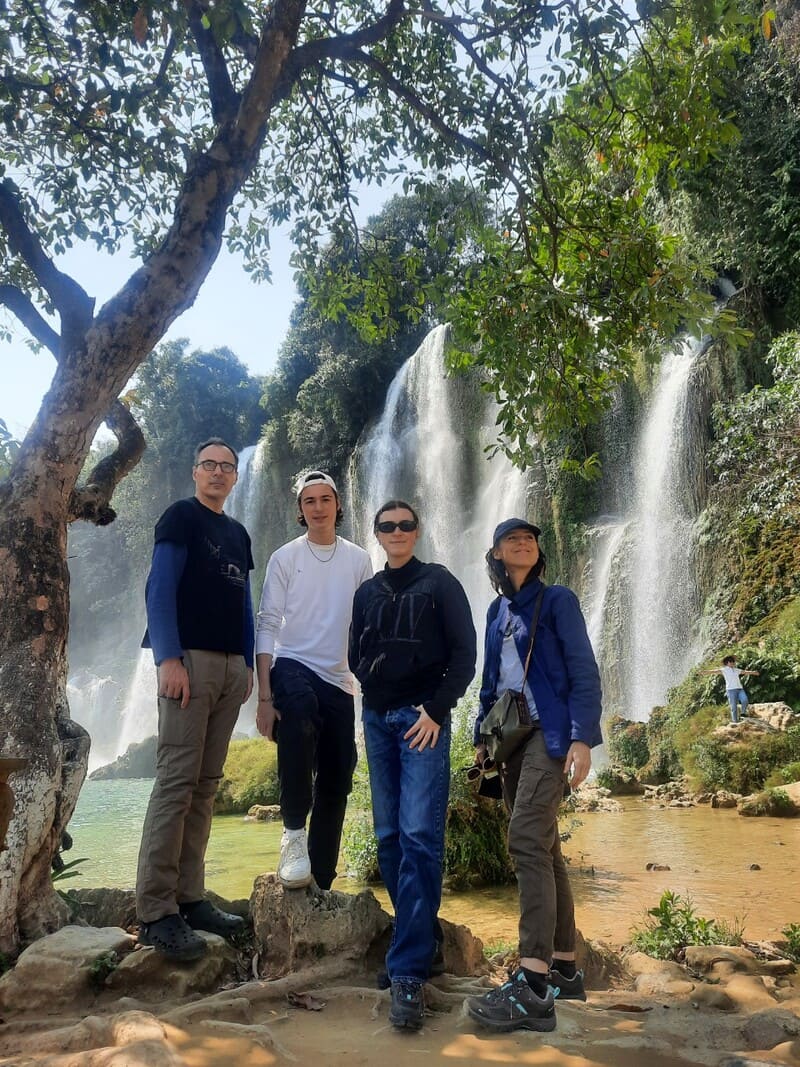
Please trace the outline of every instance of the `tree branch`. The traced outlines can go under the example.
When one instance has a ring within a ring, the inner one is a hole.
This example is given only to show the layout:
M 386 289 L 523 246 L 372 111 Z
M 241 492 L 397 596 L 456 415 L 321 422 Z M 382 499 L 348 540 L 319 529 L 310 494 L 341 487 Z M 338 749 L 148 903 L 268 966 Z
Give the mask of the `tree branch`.
M 206 75 L 213 118 L 216 123 L 221 124 L 227 121 L 234 115 L 238 105 L 239 96 L 233 85 L 224 55 L 217 43 L 212 30 L 203 24 L 203 11 L 195 0 L 183 0 L 189 22 Z
M 0 303 L 6 306 L 27 329 L 36 340 L 48 348 L 55 358 L 59 358 L 61 340 L 58 334 L 46 321 L 35 307 L 29 297 L 21 290 L 14 285 L 0 285 Z
M 85 333 L 91 323 L 94 309 L 94 301 L 79 284 L 67 275 L 58 270 L 45 252 L 38 238 L 28 226 L 19 202 L 19 191 L 9 178 L 0 182 L 0 223 L 6 232 L 10 250 L 19 255 L 51 298 L 61 318 L 62 328 L 62 340 Z
M 75 488 L 70 496 L 67 521 L 85 520 L 99 526 L 107 525 L 115 519 L 116 513 L 110 505 L 110 500 L 117 485 L 138 463 L 146 447 L 146 443 L 141 430 L 130 411 L 120 400 L 116 400 L 104 421 L 117 439 L 117 447 L 112 454 L 103 458 L 90 473 L 85 484 Z

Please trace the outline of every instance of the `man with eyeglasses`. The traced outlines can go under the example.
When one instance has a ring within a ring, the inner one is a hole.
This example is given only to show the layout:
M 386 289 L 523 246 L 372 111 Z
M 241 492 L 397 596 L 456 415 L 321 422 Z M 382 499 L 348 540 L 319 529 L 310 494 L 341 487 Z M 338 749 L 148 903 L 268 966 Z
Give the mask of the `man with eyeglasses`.
M 140 942 L 175 960 L 194 960 L 206 953 L 207 943 L 197 930 L 229 937 L 243 929 L 244 919 L 220 910 L 204 897 L 204 858 L 210 830 L 214 798 L 239 710 L 252 691 L 254 631 L 249 572 L 253 567 L 250 539 L 244 527 L 223 512 L 224 503 L 237 481 L 238 455 L 223 439 L 213 437 L 196 446 L 193 469 L 195 496 L 172 503 L 157 522 L 151 568 L 146 585 L 147 630 L 142 646 L 152 648 L 158 669 L 159 723 L 156 778 L 145 819 L 139 856 L 136 892 Z
M 306 532 L 275 551 L 268 563 L 258 615 L 256 641 L 258 688 L 257 728 L 264 737 L 277 743 L 281 814 L 284 825 L 277 876 L 286 889 L 304 888 L 314 879 L 320 889 L 329 890 L 335 877 L 344 816 L 356 761 L 353 680 L 347 664 L 347 642 L 354 592 L 373 572 L 367 552 L 335 533 L 343 515 L 336 483 L 329 474 L 315 469 L 300 478 L 296 487 L 297 520 Z
M 385 568 L 359 589 L 355 596 L 349 646 L 349 662 L 362 687 L 364 736 L 370 773 L 373 816 L 381 874 L 395 910 L 394 932 L 379 985 L 391 987 L 390 1023 L 398 1029 L 420 1029 L 424 1016 L 424 984 L 437 967 L 441 970 L 442 931 L 437 918 L 441 897 L 444 841 L 450 774 L 450 714 L 474 675 L 476 659 L 476 635 L 466 594 L 457 579 L 442 565 L 422 562 L 413 554 L 419 534 L 419 518 L 412 505 L 395 498 L 384 503 L 374 518 L 373 530 L 388 559 Z

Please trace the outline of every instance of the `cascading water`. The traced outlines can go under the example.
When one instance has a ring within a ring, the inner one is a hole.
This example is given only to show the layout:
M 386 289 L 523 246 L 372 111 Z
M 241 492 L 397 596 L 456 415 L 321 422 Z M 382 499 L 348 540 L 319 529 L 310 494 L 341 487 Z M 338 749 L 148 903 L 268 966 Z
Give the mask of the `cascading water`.
M 657 385 L 638 448 L 636 524 L 636 541 L 633 556 L 631 611 L 631 651 L 628 688 L 631 718 L 647 719 L 653 706 L 664 701 L 668 688 L 681 679 L 696 658 L 693 623 L 696 618 L 695 587 L 690 571 L 694 517 L 685 473 L 689 379 L 694 361 L 702 349 L 702 341 L 682 341 L 663 357 Z
M 494 407 L 471 381 L 447 376 L 444 361 L 447 327 L 439 326 L 430 332 L 414 355 L 403 365 L 390 386 L 382 415 L 375 427 L 363 436 L 352 461 L 350 487 L 356 540 L 370 551 L 375 567 L 382 567 L 385 559 L 372 533 L 372 519 L 377 508 L 389 498 L 406 499 L 420 511 L 422 530 L 417 554 L 421 559 L 443 563 L 459 578 L 467 592 L 479 632 L 491 593 L 482 558 L 491 540 L 492 529 L 501 518 L 525 513 L 526 478 L 500 452 L 488 458 L 485 448 L 493 442 Z
M 604 680 L 605 706 L 631 719 L 646 720 L 654 706 L 664 702 L 669 688 L 680 680 L 699 655 L 695 633 L 697 609 L 692 567 L 694 507 L 691 486 L 691 436 L 688 431 L 691 370 L 704 347 L 704 342 L 681 340 L 664 354 L 636 447 L 633 479 L 628 492 L 623 486 L 617 495 L 628 503 L 628 515 L 613 523 L 599 522 L 590 573 L 588 627 Z

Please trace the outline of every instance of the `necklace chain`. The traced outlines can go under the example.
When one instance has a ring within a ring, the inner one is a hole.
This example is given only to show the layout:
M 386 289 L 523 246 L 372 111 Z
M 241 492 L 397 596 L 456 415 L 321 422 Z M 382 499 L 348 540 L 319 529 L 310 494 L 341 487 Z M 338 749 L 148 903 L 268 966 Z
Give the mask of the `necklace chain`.
M 306 534 L 305 542 L 313 557 L 318 561 L 324 564 L 330 562 L 333 558 L 336 552 L 338 545 L 338 535 L 335 539 L 332 552 L 327 558 L 317 555 L 311 547 L 311 544 L 307 535 Z

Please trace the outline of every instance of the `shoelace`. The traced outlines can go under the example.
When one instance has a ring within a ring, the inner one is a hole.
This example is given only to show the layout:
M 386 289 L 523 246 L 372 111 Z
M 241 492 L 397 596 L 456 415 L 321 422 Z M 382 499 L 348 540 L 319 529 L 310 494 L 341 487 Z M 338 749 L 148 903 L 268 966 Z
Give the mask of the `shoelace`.
M 410 982 L 401 979 L 396 981 L 400 994 L 404 999 L 409 1000 L 415 999 L 418 992 L 418 986 L 411 982 Z
M 289 839 L 285 847 L 285 861 L 295 862 L 305 858 L 305 850 L 303 846 L 302 838 L 298 837 L 294 837 Z

